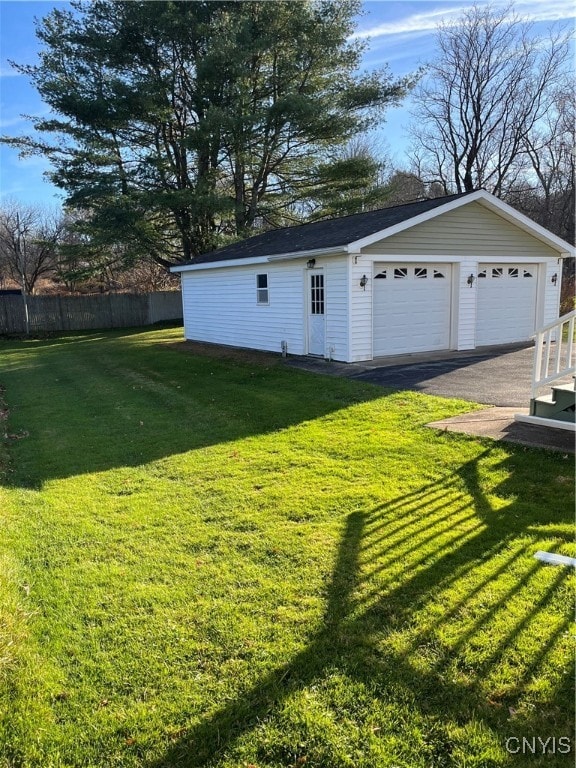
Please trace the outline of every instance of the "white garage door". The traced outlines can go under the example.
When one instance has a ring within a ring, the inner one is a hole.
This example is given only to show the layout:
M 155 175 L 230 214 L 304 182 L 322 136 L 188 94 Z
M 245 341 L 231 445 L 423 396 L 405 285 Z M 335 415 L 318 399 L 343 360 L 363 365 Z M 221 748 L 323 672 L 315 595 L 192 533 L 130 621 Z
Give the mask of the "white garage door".
M 509 343 L 528 340 L 535 332 L 536 309 L 537 265 L 533 264 L 480 264 L 478 274 L 478 289 L 476 346 Z
M 377 356 L 447 349 L 450 343 L 451 291 L 451 264 L 391 264 L 376 264 L 374 273 L 373 354 Z

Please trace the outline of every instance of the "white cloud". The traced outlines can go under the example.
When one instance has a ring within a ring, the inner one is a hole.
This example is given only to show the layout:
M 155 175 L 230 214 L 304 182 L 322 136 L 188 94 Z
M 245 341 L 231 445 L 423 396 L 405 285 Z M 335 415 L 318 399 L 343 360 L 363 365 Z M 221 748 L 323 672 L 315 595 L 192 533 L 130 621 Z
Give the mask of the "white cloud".
M 546 2 L 540 2 L 536 0 L 518 0 L 515 4 L 515 9 L 519 15 L 535 22 L 552 21 L 563 21 L 576 19 L 576 6 L 569 0 L 549 0 Z
M 464 5 L 462 7 L 446 10 L 440 10 L 430 11 L 426 13 L 417 14 L 391 22 L 382 23 L 370 28 L 356 32 L 352 35 L 352 39 L 362 39 L 413 33 L 420 33 L 434 30 L 439 22 L 457 18 L 465 9 Z
M 350 39 L 361 39 L 394 36 L 402 34 L 418 34 L 433 31 L 440 22 L 455 23 L 465 10 L 473 6 L 470 4 L 452 8 L 434 9 L 402 18 L 389 22 L 379 23 L 372 27 L 357 32 L 352 35 Z M 518 15 L 532 22 L 545 22 L 564 21 L 576 18 L 576 8 L 572 3 L 565 0 L 547 0 L 543 2 L 536 0 L 525 0 L 515 3 L 514 9 Z M 493 3 L 497 7 L 505 8 L 508 3 L 504 0 Z
M 8 78 L 21 77 L 22 73 L 19 72 L 10 66 L 0 65 L 0 78 Z

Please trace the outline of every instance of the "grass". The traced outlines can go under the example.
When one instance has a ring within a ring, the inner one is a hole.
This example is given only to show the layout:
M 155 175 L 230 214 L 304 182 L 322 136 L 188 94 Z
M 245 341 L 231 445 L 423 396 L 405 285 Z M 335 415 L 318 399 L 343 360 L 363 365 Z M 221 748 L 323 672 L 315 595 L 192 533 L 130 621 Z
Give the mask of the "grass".
M 0 370 L 7 436 L 0 446 L 0 766 L 13 768 L 209 766 L 213 768 L 414 768 L 572 765 L 573 753 L 508 754 L 506 738 L 571 737 L 573 713 L 570 630 L 573 578 L 568 569 L 541 564 L 532 557 L 538 548 L 572 555 L 572 462 L 570 457 L 429 430 L 424 424 L 471 409 L 469 403 L 383 389 L 348 380 L 316 376 L 288 368 L 273 357 L 230 359 L 195 354 L 178 343 L 179 330 L 81 334 L 50 340 L 0 342 Z

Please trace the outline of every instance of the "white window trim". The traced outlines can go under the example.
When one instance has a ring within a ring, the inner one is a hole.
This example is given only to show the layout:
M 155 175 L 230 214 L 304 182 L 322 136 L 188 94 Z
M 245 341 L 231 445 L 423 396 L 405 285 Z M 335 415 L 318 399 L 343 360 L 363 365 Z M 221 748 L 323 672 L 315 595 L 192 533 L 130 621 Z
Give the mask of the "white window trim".
M 268 272 L 261 272 L 256 274 L 256 302 L 257 306 L 269 306 L 270 303 L 269 274 Z M 263 274 L 266 278 L 266 288 L 259 287 L 259 279 Z M 266 301 L 260 301 L 260 291 L 266 291 Z

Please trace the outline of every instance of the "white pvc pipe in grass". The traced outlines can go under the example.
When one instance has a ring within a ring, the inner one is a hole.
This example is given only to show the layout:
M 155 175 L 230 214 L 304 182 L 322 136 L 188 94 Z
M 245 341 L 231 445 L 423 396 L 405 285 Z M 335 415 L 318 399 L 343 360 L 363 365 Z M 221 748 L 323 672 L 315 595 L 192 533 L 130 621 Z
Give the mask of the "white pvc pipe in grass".
M 555 565 L 562 565 L 576 567 L 576 558 L 561 555 L 542 551 L 537 551 L 534 556 L 537 559 L 543 562 Z

